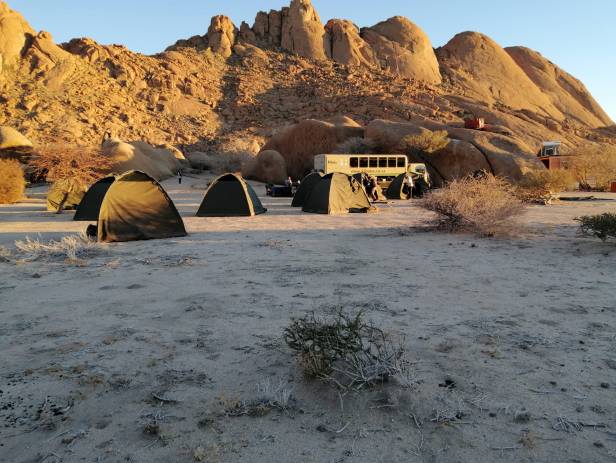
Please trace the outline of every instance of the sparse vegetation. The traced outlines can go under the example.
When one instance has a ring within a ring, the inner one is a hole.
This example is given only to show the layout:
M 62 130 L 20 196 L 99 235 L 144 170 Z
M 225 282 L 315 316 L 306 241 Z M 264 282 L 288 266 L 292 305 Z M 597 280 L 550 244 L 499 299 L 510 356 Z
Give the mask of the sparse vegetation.
M 36 239 L 32 239 L 28 237 L 24 240 L 20 240 L 15 242 L 16 249 L 21 253 L 27 255 L 31 260 L 46 259 L 62 259 L 70 263 L 82 263 L 84 259 L 100 253 L 102 248 L 99 243 L 90 239 L 84 234 L 80 235 L 72 235 L 63 237 L 59 242 L 53 240 L 46 242 Z
M 24 175 L 21 167 L 18 161 L 14 160 L 0 160 L 0 204 L 11 204 L 16 202 L 23 198 L 25 187 Z
M 341 312 L 331 318 L 318 318 L 314 313 L 299 319 L 294 320 L 284 333 L 284 338 L 287 345 L 299 355 L 300 364 L 306 375 L 335 385 L 342 391 L 358 390 L 384 382 L 397 376 L 403 384 L 408 384 L 409 372 L 409 363 L 406 357 L 406 351 L 402 344 L 394 342 L 393 338 L 382 330 L 365 321 L 361 312 L 355 316 L 349 316 Z
M 585 216 L 575 219 L 580 223 L 580 227 L 583 234 L 596 237 L 606 242 L 610 238 L 616 238 L 616 213 L 605 213 L 599 215 L 589 216 Z
M 38 148 L 31 161 L 31 165 L 34 169 L 37 177 L 53 181 L 71 179 L 86 188 L 109 173 L 111 166 L 111 160 L 102 151 L 99 147 L 62 144 L 56 144 Z
M 515 194 L 517 198 L 526 203 L 530 203 L 549 204 L 558 194 L 575 186 L 575 180 L 572 174 L 569 170 L 552 170 L 545 169 L 541 170 L 535 170 L 528 172 L 520 182 L 516 185 Z
M 292 401 L 292 388 L 287 387 L 287 383 L 282 380 L 275 382 L 268 378 L 257 385 L 257 398 L 248 401 L 224 399 L 222 402 L 224 406 L 224 413 L 228 416 L 234 417 L 245 416 L 249 416 L 253 417 L 264 416 L 275 410 L 285 411 L 289 409 Z
M 445 188 L 429 193 L 420 204 L 424 208 L 437 213 L 436 224 L 438 228 L 451 232 L 458 231 L 468 231 L 476 233 L 482 236 L 492 236 L 505 232 L 511 228 L 511 220 L 522 213 L 524 208 L 521 202 L 515 197 L 513 188 L 507 181 L 489 174 L 477 178 L 471 177 L 452 181 Z
M 376 153 L 379 151 L 376 142 L 368 138 L 354 137 L 348 139 L 337 146 L 334 152 L 341 154 L 367 154 Z
M 576 180 L 579 184 L 581 190 L 593 190 L 604 191 L 609 188 L 611 181 L 616 180 L 616 147 L 611 145 L 590 145 L 580 148 L 573 152 L 569 167 Z
M 408 155 L 421 158 L 426 154 L 431 154 L 444 148 L 448 145 L 450 141 L 447 131 L 434 131 L 426 130 L 418 135 L 410 135 L 403 138 L 400 143 L 399 149 L 406 153 Z

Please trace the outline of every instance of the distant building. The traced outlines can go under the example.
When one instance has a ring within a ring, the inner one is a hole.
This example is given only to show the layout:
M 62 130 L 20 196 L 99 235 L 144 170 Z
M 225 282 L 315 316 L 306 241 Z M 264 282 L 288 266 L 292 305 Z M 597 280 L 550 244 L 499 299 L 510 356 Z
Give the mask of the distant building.
M 566 169 L 568 167 L 571 157 L 572 156 L 561 155 L 561 141 L 551 141 L 543 143 L 538 156 L 547 169 L 552 170 Z

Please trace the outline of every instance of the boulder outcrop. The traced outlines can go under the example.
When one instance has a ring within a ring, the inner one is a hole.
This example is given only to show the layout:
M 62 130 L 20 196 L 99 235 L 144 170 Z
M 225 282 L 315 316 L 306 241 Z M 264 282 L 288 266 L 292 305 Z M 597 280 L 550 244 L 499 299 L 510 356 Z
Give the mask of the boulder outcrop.
M 441 77 L 438 62 L 429 38 L 423 30 L 406 18 L 400 16 L 396 16 L 369 28 L 362 29 L 361 36 L 372 48 L 380 64 L 392 72 L 402 76 L 437 84 L 441 84 Z

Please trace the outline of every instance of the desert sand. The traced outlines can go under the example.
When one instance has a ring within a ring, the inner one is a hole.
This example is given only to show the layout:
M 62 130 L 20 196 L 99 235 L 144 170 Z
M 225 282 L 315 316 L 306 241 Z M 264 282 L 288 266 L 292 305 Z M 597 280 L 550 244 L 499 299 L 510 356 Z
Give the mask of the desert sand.
M 263 198 L 268 214 L 249 219 L 199 219 L 194 216 L 209 176 L 163 183 L 184 217 L 190 235 L 186 238 L 99 246 L 96 254 L 77 262 L 48 258 L 32 259 L 14 250 L 14 241 L 25 237 L 55 239 L 82 231 L 86 224 L 71 222 L 72 214 L 53 215 L 44 211 L 44 187 L 31 189 L 25 202 L 0 208 L 0 244 L 13 251 L 11 257 L 0 261 L 0 348 L 2 352 L 0 391 L 0 461 L 5 462 L 461 462 L 607 462 L 616 459 L 616 319 L 616 246 L 577 235 L 575 216 L 614 210 L 616 195 L 600 195 L 603 200 L 529 207 L 513 236 L 496 239 L 438 233 L 424 229 L 429 216 L 412 201 L 381 205 L 379 214 L 336 216 L 306 215 L 289 207 L 290 199 Z M 305 378 L 281 336 L 291 318 L 309 313 L 330 314 L 341 308 L 352 313 L 360 310 L 382 328 L 403 336 L 413 367 L 412 388 L 392 383 L 340 398 L 333 388 Z M 231 404 L 261 398 L 264 389 L 291 392 L 288 408 L 258 417 L 224 414 Z M 261 196 L 265 187 L 254 185 Z

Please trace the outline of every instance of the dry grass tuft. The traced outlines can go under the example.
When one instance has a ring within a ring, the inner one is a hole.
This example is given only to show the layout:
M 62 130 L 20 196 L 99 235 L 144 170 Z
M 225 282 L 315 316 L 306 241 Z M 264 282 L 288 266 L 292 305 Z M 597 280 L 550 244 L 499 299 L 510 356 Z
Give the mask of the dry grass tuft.
M 576 219 L 580 224 L 581 232 L 586 235 L 597 237 L 603 241 L 606 241 L 610 238 L 616 238 L 616 213 L 606 213 L 598 215 L 580 217 Z
M 24 240 L 19 240 L 14 243 L 19 252 L 28 256 L 29 260 L 37 260 L 41 259 L 52 260 L 62 259 L 68 263 L 79 264 L 84 263 L 84 259 L 99 254 L 102 250 L 102 246 L 97 242 L 90 239 L 84 234 L 80 235 L 72 235 L 63 237 L 60 241 L 53 241 L 44 242 L 39 239 L 32 239 L 28 237 Z
M 55 144 L 38 148 L 31 161 L 31 165 L 35 170 L 38 177 L 53 181 L 68 179 L 72 179 L 85 188 L 102 178 L 110 172 L 112 165 L 111 159 L 103 153 L 100 147 L 63 144 Z
M 567 170 L 535 170 L 527 173 L 521 181 L 515 186 L 515 194 L 517 198 L 526 203 L 550 204 L 556 198 L 558 194 L 574 187 L 576 182 L 572 173 Z
M 356 391 L 396 378 L 404 385 L 410 384 L 409 363 L 406 357 L 406 352 L 401 343 L 397 343 L 385 332 L 371 324 L 365 322 L 361 313 L 355 316 L 350 316 L 340 313 L 331 318 L 317 318 L 314 313 L 300 319 L 294 320 L 284 333 L 284 338 L 287 345 L 299 355 L 300 364 L 307 376 L 333 384 L 343 392 Z
M 460 231 L 467 231 L 476 233 L 482 236 L 493 236 L 511 231 L 512 218 L 520 215 L 524 209 L 523 205 L 514 195 L 513 187 L 504 180 L 489 174 L 479 178 L 469 177 L 449 183 L 445 188 L 429 193 L 420 204 L 423 208 L 437 213 L 436 225 L 440 229 L 451 232 Z
M 24 173 L 18 161 L 14 160 L 0 160 L 0 204 L 11 204 L 15 203 L 23 198 L 25 190 L 25 186 Z

